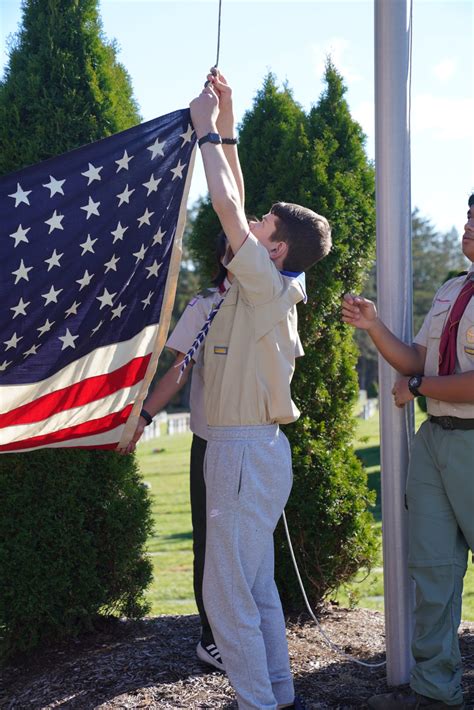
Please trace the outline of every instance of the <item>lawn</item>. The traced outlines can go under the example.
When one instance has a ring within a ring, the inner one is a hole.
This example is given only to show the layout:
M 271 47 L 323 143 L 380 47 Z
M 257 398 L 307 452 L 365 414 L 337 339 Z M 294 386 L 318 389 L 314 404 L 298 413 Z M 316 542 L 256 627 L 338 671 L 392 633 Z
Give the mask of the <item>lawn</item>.
M 189 498 L 189 451 L 192 434 L 177 434 L 172 436 L 165 435 L 138 446 L 138 459 L 144 479 L 151 487 L 156 528 L 154 537 L 149 540 L 148 551 L 152 557 L 155 576 L 147 595 L 152 605 L 152 615 L 197 613 L 192 586 L 192 531 Z M 369 487 L 377 492 L 377 500 L 373 509 L 374 523 L 381 537 L 379 426 L 377 415 L 366 421 L 358 420 L 355 447 L 367 471 Z M 353 582 L 332 597 L 345 606 L 354 605 L 367 608 L 383 609 L 383 579 L 382 554 L 380 550 L 380 556 L 370 574 L 362 569 Z M 474 621 L 474 570 L 471 562 L 465 580 L 463 619 Z M 422 422 L 422 415 L 417 415 L 417 427 Z

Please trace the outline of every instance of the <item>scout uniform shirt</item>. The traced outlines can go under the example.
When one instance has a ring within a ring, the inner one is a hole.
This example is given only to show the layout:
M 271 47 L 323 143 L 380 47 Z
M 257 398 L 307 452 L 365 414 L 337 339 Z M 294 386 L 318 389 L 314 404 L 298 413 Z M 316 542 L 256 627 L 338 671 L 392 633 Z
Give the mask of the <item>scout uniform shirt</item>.
M 299 280 L 281 274 L 274 266 L 267 251 L 251 233 L 226 268 L 236 277 L 212 323 L 204 345 L 204 370 L 206 414 L 208 426 L 243 426 L 293 422 L 299 417 L 299 411 L 291 399 L 290 384 L 293 375 L 296 357 L 304 354 L 298 334 L 296 304 L 305 298 L 305 292 Z
M 191 346 L 197 333 L 206 319 L 211 309 L 223 297 L 218 288 L 214 287 L 202 291 L 191 300 L 182 314 L 166 343 L 166 347 L 176 352 L 186 353 Z M 207 440 L 208 436 L 204 402 L 203 359 L 203 346 L 201 346 L 192 357 L 195 362 L 191 375 L 190 404 L 190 428 L 192 432 L 201 438 Z M 226 277 L 223 285 L 226 290 L 230 287 L 230 283 Z M 177 368 L 176 378 L 180 372 Z
M 443 284 L 436 294 L 431 308 L 426 317 L 420 330 L 414 339 L 415 343 L 427 348 L 424 375 L 429 376 L 437 376 L 439 364 L 439 347 L 442 332 L 450 310 L 457 298 L 466 279 L 466 274 L 452 279 Z M 474 370 L 474 298 L 472 298 L 466 308 L 459 324 L 457 339 L 456 368 L 454 373 L 458 374 Z M 459 403 L 445 402 L 427 397 L 427 412 L 433 416 L 454 416 L 462 418 L 474 418 L 474 403 Z M 469 274 L 474 271 L 474 265 L 470 266 Z

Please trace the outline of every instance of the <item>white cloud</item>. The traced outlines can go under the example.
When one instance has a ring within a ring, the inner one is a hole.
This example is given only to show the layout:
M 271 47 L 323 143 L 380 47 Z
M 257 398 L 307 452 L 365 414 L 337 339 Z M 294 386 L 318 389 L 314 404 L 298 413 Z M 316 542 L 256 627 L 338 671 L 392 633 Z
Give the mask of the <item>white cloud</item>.
M 351 56 L 347 57 L 346 56 L 350 47 L 350 43 L 346 38 L 335 36 L 322 43 L 314 44 L 311 47 L 312 66 L 316 77 L 320 79 L 324 73 L 327 56 L 330 56 L 333 63 L 344 78 L 345 83 L 360 81 L 362 78 L 361 74 L 357 72 L 351 62 Z
M 454 98 L 439 96 L 435 96 L 431 94 L 419 94 L 413 98 L 412 107 L 412 117 L 411 121 L 413 133 L 431 133 L 432 138 L 443 141 L 458 140 L 472 140 L 472 116 L 474 112 L 474 98 Z
M 433 67 L 433 73 L 437 79 L 439 79 L 441 82 L 445 82 L 452 78 L 456 71 L 457 67 L 457 61 L 452 58 L 447 58 L 437 64 Z

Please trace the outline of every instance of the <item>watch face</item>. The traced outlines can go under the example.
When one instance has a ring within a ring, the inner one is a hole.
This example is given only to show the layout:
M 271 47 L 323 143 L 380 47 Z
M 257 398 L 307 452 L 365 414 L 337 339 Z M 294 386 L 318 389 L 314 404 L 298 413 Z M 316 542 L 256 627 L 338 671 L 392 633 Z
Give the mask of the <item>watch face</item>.
M 219 134 L 217 133 L 210 133 L 209 132 L 208 137 L 209 142 L 214 143 L 221 143 L 221 139 Z

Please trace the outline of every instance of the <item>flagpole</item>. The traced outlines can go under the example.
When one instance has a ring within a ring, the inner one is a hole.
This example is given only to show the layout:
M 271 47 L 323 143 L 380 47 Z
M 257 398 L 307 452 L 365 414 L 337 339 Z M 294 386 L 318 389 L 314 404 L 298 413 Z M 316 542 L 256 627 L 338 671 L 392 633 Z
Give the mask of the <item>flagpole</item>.
M 411 342 L 412 332 L 411 215 L 410 174 L 410 69 L 411 11 L 410 0 L 375 0 L 375 135 L 377 230 L 377 297 L 379 314 L 389 328 L 405 342 Z M 382 505 L 387 676 L 388 685 L 399 685 L 408 681 L 413 660 L 410 651 L 413 623 L 414 592 L 408 569 L 407 515 L 404 504 L 409 445 L 413 430 L 413 405 L 400 410 L 394 407 L 391 392 L 397 374 L 383 359 L 379 359 Z

